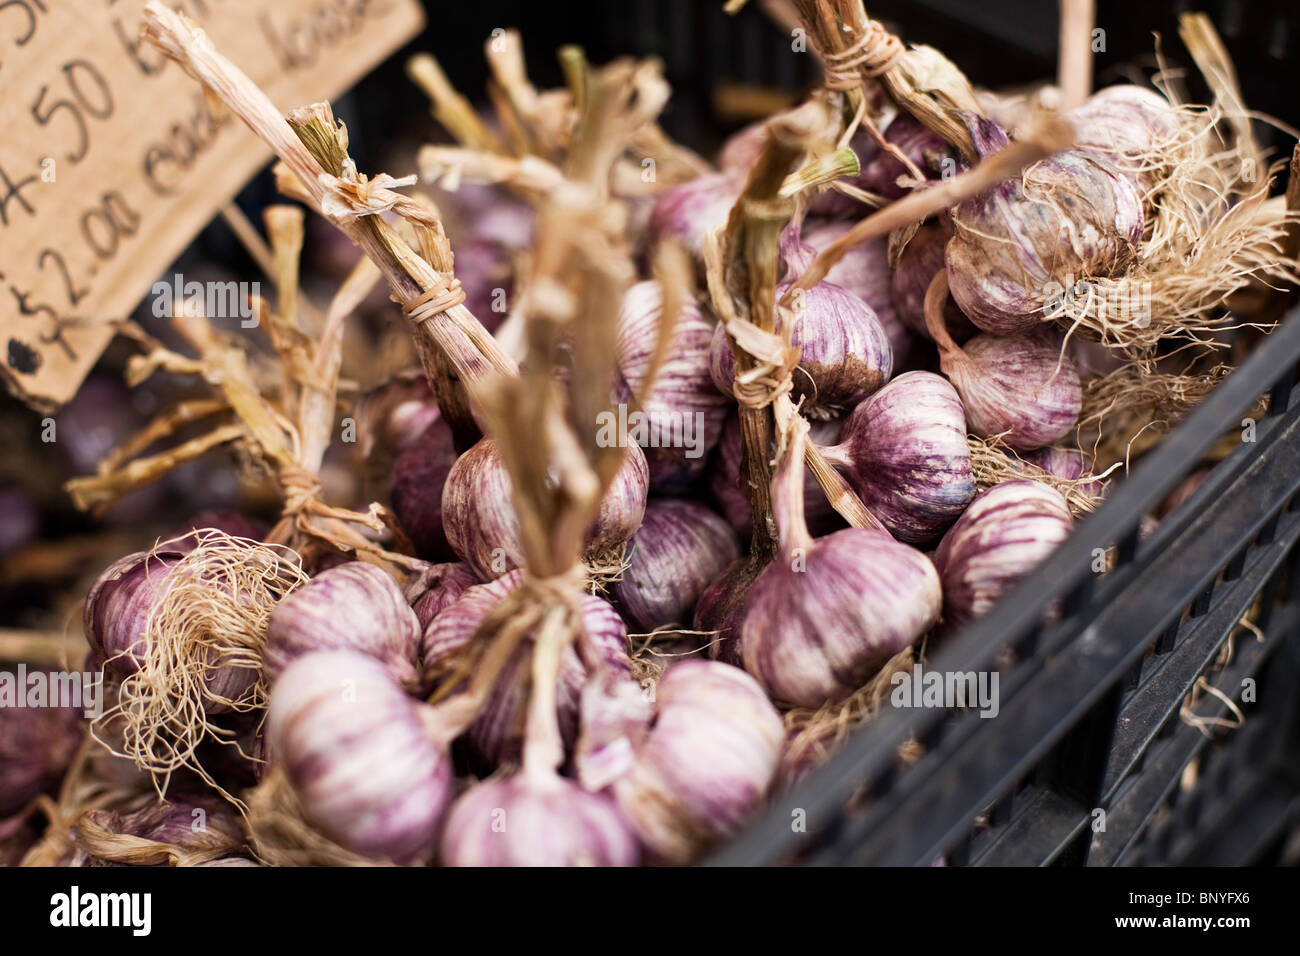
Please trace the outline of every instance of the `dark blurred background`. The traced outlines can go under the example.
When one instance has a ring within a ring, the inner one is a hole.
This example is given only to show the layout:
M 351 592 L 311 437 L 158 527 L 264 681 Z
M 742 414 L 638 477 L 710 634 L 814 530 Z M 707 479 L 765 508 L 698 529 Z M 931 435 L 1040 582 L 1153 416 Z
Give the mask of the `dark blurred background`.
M 568 0 L 560 7 L 523 0 L 481 0 L 475 3 L 426 1 L 428 24 L 424 32 L 335 104 L 336 113 L 347 122 L 359 168 L 401 174 L 411 171 L 417 144 L 446 138 L 429 115 L 427 100 L 404 75 L 405 58 L 418 51 L 432 51 L 462 94 L 481 101 L 488 74 L 483 47 L 495 27 L 514 27 L 522 33 L 530 77 L 539 88 L 561 86 L 563 79 L 555 53 L 562 44 L 579 44 L 593 63 L 628 54 L 660 57 L 675 95 L 662 121 L 671 136 L 707 154 L 728 134 L 783 94 L 795 99 L 821 77 L 813 55 L 792 53 L 790 33 L 777 25 L 759 0 L 751 0 L 737 16 L 725 14 L 721 0 Z M 1096 24 L 1105 32 L 1105 51 L 1093 57 L 1096 86 L 1148 77 L 1155 71 L 1157 43 L 1170 67 L 1192 66 L 1177 36 L 1178 14 L 1199 10 L 1210 14 L 1236 64 L 1247 104 L 1256 111 L 1300 128 L 1300 100 L 1295 96 L 1296 46 L 1300 41 L 1300 4 L 1293 0 L 1218 0 L 1167 2 L 1098 0 Z M 1055 78 L 1058 6 L 1051 0 L 867 0 L 867 12 L 891 26 L 905 41 L 934 45 L 955 62 L 975 85 L 1006 88 Z M 199 240 L 214 255 L 243 256 L 228 230 L 217 222 Z M 277 198 L 268 177 L 259 177 L 240 198 L 250 215 Z M 1260 140 L 1280 149 L 1288 138 L 1260 122 Z M 1188 78 L 1192 95 L 1203 93 L 1193 67 Z

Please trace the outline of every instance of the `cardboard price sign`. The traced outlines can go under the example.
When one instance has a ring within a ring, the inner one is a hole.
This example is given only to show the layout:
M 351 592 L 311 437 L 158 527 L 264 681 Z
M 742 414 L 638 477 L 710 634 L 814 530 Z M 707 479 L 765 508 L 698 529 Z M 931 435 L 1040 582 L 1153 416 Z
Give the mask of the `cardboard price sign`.
M 188 243 L 270 157 L 270 151 L 232 115 L 212 116 L 197 83 L 137 36 L 143 0 L 0 0 L 0 299 L 0 376 L 10 390 L 36 409 L 53 410 L 72 396 L 112 335 L 108 321 L 126 316 Z M 172 5 L 204 28 L 216 46 L 285 109 L 336 96 L 423 27 L 423 12 L 417 0 L 187 0 Z

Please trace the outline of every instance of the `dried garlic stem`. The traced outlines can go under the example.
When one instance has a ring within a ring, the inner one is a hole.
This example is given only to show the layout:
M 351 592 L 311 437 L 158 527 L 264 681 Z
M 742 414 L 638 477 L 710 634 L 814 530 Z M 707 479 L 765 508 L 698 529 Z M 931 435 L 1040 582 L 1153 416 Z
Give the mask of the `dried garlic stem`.
M 153 0 L 144 9 L 142 35 L 223 101 L 278 155 L 320 209 L 376 263 L 416 326 L 414 336 L 426 373 L 438 378 L 437 352 L 444 351 L 462 381 L 472 390 L 492 373 L 517 374 L 517 367 L 469 311 L 449 293 L 453 286 L 449 249 L 446 261 L 431 264 L 415 254 L 377 214 L 390 208 L 409 218 L 426 216 L 411 201 L 387 188 L 397 182 L 385 176 L 365 182 L 351 166 L 337 129 L 324 130 L 324 110 L 317 110 L 310 119 L 299 114 L 297 134 L 266 96 L 248 77 L 215 50 L 205 33 L 181 15 Z
M 1060 0 L 1060 19 L 1057 84 L 1061 91 L 1061 112 L 1069 111 L 1082 104 L 1090 94 L 1092 83 L 1091 36 L 1095 20 L 1095 0 Z

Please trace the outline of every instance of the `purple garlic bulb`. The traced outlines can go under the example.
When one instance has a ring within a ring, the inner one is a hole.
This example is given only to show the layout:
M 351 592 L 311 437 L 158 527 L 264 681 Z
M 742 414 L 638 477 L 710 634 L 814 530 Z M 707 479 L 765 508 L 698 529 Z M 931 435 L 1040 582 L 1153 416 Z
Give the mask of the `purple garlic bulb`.
M 39 706 L 15 706 L 14 701 L 5 701 L 6 693 L 0 689 L 0 820 L 18 812 L 34 797 L 49 792 L 57 786 L 84 736 L 79 710 L 74 707 Z M 18 694 L 25 694 L 27 689 L 14 682 Z
M 418 620 L 422 634 L 434 617 L 457 600 L 468 588 L 482 583 L 467 565 L 459 562 L 428 565 L 414 576 L 408 584 L 405 591 L 407 599 Z
M 443 491 L 444 530 L 454 551 L 482 580 L 489 580 L 523 564 L 524 557 L 519 539 L 518 520 L 511 500 L 511 480 L 492 437 L 485 437 L 459 457 L 449 473 Z M 601 502 L 599 514 L 587 532 L 586 543 L 588 556 L 604 557 L 622 548 L 642 523 L 650 476 L 646 459 L 637 444 L 627 444 L 624 461 Z
M 744 541 L 752 535 L 753 521 L 751 505 L 740 484 L 743 451 L 739 419 L 734 415 L 727 420 L 719 446 L 714 468 L 710 477 L 710 489 L 728 523 Z M 805 517 L 811 531 L 816 536 L 843 526 L 843 521 L 815 481 L 806 481 L 805 486 Z M 835 444 L 839 440 L 844 420 L 811 421 L 811 440 L 819 446 Z
M 743 180 L 747 176 L 760 155 L 767 141 L 767 120 L 760 120 L 742 127 L 726 139 L 720 148 L 717 158 L 717 166 L 724 172 Z
M 756 559 L 747 555 L 732 563 L 703 591 L 696 603 L 694 622 L 694 630 L 713 634 L 707 645 L 709 657 L 733 666 L 743 668 L 743 661 L 740 651 L 740 634 L 750 590 L 755 580 L 762 570 L 762 564 Z
M 428 425 L 421 435 L 396 457 L 393 466 L 390 495 L 393 512 L 414 546 L 418 555 L 430 561 L 447 561 L 455 557 L 443 527 L 443 491 L 448 475 L 457 459 L 451 429 L 440 419 Z
M 687 624 L 696 601 L 704 590 L 728 565 L 739 557 L 739 542 L 731 527 L 722 517 L 702 506 L 686 500 L 670 499 L 653 499 L 648 502 L 642 525 L 632 540 L 627 569 L 612 587 L 612 600 L 632 626 L 646 633 L 669 623 Z
M 585 594 L 581 603 L 584 632 L 582 648 L 568 647 L 563 655 L 556 695 L 560 732 L 567 750 L 577 738 L 581 690 L 588 677 L 588 664 L 594 661 L 616 674 L 631 675 L 631 665 L 627 655 L 626 629 L 621 618 L 605 600 Z M 522 751 L 524 716 L 527 704 L 529 673 L 527 648 L 520 648 L 498 676 L 484 705 L 464 736 L 467 747 L 476 764 L 487 770 L 518 761 Z M 473 639 L 476 631 L 495 606 L 521 584 L 523 572 L 516 570 L 485 584 L 474 586 L 432 620 L 424 635 L 421 649 L 426 682 L 436 685 L 452 657 Z
M 927 180 L 939 179 L 950 169 L 949 176 L 957 171 L 957 161 L 953 150 L 940 136 L 927 128 L 909 113 L 900 111 L 884 132 L 886 142 L 896 147 L 915 164 Z M 863 188 L 889 199 L 895 199 L 907 194 L 912 189 L 899 184 L 899 178 L 910 175 L 905 166 L 887 150 L 875 151 L 869 161 L 865 160 L 857 184 Z
M 870 306 L 840 286 L 824 281 L 804 292 L 788 315 L 794 323 L 790 342 L 801 349 L 801 358 L 793 374 L 793 398 L 804 400 L 803 413 L 815 418 L 831 418 L 854 405 L 883 385 L 889 378 L 893 368 L 893 355 L 888 336 Z M 734 359 L 724 325 L 716 326 L 711 349 L 711 373 L 717 388 L 727 395 L 733 395 Z M 788 230 L 782 237 L 782 251 L 791 275 L 777 287 L 777 299 L 781 298 L 814 257 L 811 248 L 799 241 L 794 230 Z
M 378 660 L 354 651 L 314 652 L 294 660 L 275 683 L 269 705 L 267 736 L 273 761 L 283 768 L 308 820 L 336 843 L 368 858 L 403 863 L 424 862 L 435 850 L 440 818 L 452 792 L 452 766 L 443 741 L 425 724 L 428 708 L 406 695 Z
M 1054 155 L 951 210 L 956 233 L 946 248 L 946 264 L 951 294 L 963 312 L 982 330 L 999 336 L 1029 332 L 1044 320 L 1045 311 L 1073 280 L 1117 274 L 1131 262 L 1145 225 L 1141 196 L 1133 185 L 1114 165 L 1094 152 L 1072 149 Z M 997 151 L 1008 143 L 1005 133 L 991 121 L 976 117 L 971 131 L 981 157 Z
M 147 629 L 152 615 L 174 585 L 183 580 L 188 572 L 176 568 L 185 558 L 193 539 L 181 539 L 160 550 L 134 553 L 118 560 L 101 574 L 87 595 L 83 616 L 84 633 L 91 648 L 106 669 L 123 676 L 137 673 L 150 651 Z M 204 673 L 204 708 L 210 715 L 230 709 L 226 702 L 242 701 L 258 682 L 259 672 L 253 667 L 217 664 Z
M 844 424 L 839 445 L 823 449 L 824 456 L 840 470 L 870 511 L 900 540 L 916 544 L 932 540 L 964 511 L 976 492 L 967 437 L 964 408 L 954 387 L 940 376 L 915 370 L 899 376 L 855 409 Z
M 979 334 L 959 347 L 939 331 L 940 366 L 961 395 L 971 433 L 984 438 L 999 436 L 1012 449 L 1029 450 L 1051 444 L 1067 435 L 1076 425 L 1082 405 L 1082 387 L 1070 352 L 1063 350 L 1061 336 L 1050 329 L 1039 329 L 1027 335 L 1008 337 Z
M 532 867 L 581 866 L 637 866 L 640 846 L 617 806 L 608 796 L 588 792 L 572 781 L 552 774 L 531 774 L 525 771 L 512 777 L 486 780 L 471 787 L 449 810 L 441 846 L 441 863 L 451 866 Z
M 630 769 L 612 784 L 612 793 L 643 844 L 664 860 L 678 864 L 688 862 L 710 844 L 739 830 L 761 806 L 776 772 L 784 740 L 784 726 L 778 712 L 751 677 L 735 667 L 712 661 L 690 660 L 671 666 L 655 687 L 654 722 L 638 747 Z
M 924 308 L 925 295 L 935 274 L 945 267 L 945 248 L 953 232 L 950 220 L 945 216 L 923 223 L 901 251 L 891 279 L 892 300 L 897 317 L 909 330 L 928 339 L 932 339 L 926 324 Z M 979 331 L 966 317 L 951 297 L 946 297 L 943 311 L 946 326 L 951 337 L 958 342 L 963 342 Z
M 244 847 L 246 840 L 241 817 L 231 804 L 213 793 L 176 792 L 172 790 L 162 800 L 151 792 L 114 809 L 99 809 L 88 812 L 87 826 L 80 827 L 79 843 L 84 844 L 75 863 L 86 865 L 199 865 L 211 859 L 228 859 Z M 135 838 L 131 841 L 113 840 L 113 836 Z
M 617 360 L 620 379 L 617 400 L 626 405 L 638 394 L 643 396 L 638 422 L 629 431 L 646 455 L 651 489 L 672 493 L 683 489 L 706 468 L 709 453 L 718 442 L 731 402 L 714 387 L 708 363 L 714 325 L 694 302 L 688 302 L 674 322 L 671 338 L 649 395 L 642 395 L 652 364 L 663 309 L 662 292 L 658 282 L 651 280 L 633 285 L 624 296 L 618 319 Z
M 1091 473 L 1091 465 L 1083 452 L 1075 448 L 1063 448 L 1056 446 L 1050 446 L 1021 454 L 1022 460 L 1041 469 L 1050 475 L 1068 481 L 1077 482 Z M 1087 495 L 1100 496 L 1105 492 L 1106 483 L 1104 479 L 1098 478 L 1094 480 L 1082 482 L 1074 486 Z
M 915 342 L 911 332 L 896 313 L 892 291 L 892 271 L 889 264 L 888 239 L 882 238 L 853 246 L 827 274 L 826 281 L 840 286 L 859 298 L 871 308 L 888 337 L 894 359 L 894 368 L 901 367 Z M 855 223 L 844 221 L 825 224 L 804 234 L 804 241 L 819 253 L 849 230 Z
M 741 650 L 745 667 L 774 698 L 799 706 L 815 707 L 847 696 L 863 685 L 892 657 L 920 638 L 938 618 L 941 601 L 939 576 L 924 553 L 878 530 L 849 528 L 818 539 L 808 538 L 802 554 L 788 554 L 769 565 L 752 588 L 741 631 Z
M 1094 151 L 1114 164 L 1133 184 L 1143 196 L 1158 182 L 1159 172 L 1154 166 L 1152 153 L 1170 145 L 1179 137 L 1181 127 L 1176 109 L 1166 98 L 1154 90 L 1128 83 L 1102 88 L 1066 115 L 1077 131 L 1075 149 Z
M 1005 593 L 1040 564 L 1071 532 L 1073 523 L 1067 503 L 1057 491 L 1044 484 L 1026 479 L 997 484 L 980 494 L 942 539 L 934 557 L 943 585 L 945 622 L 958 627 L 986 613 Z
M 938 618 L 942 599 L 938 574 L 926 555 L 878 530 L 848 528 L 814 540 L 808 533 L 802 515 L 803 454 L 806 426 L 798 421 L 773 481 L 773 504 L 779 532 L 779 553 L 757 578 L 750 592 L 741 629 L 741 653 L 745 668 L 776 699 L 796 706 L 817 707 L 853 693 L 895 655 L 921 637 Z
M 732 207 L 740 196 L 745 181 L 743 176 L 737 177 L 725 172 L 704 175 L 668 190 L 657 199 L 650 221 L 651 239 L 656 242 L 671 238 L 682 242 L 698 260 L 702 257 L 702 242 L 705 234 L 726 222 Z
M 360 561 L 351 561 L 321 572 L 279 602 L 271 613 L 263 659 L 264 670 L 268 683 L 273 682 L 294 659 L 315 651 L 348 650 L 365 654 L 380 662 L 396 682 L 408 686 L 416 677 L 415 663 L 422 632 L 417 617 L 393 578 L 376 566 Z
M 233 537 L 245 538 L 253 541 L 263 541 L 270 529 L 264 523 L 233 510 L 211 509 L 196 513 L 170 535 L 169 538 L 180 538 L 173 543 L 177 549 L 190 549 L 198 543 L 198 538 L 190 533 L 211 529 L 215 529 Z
M 510 249 L 501 243 L 493 240 L 475 237 L 454 242 L 455 272 L 466 294 L 466 306 L 489 332 L 495 332 L 507 313 L 507 304 L 513 289 L 513 264 Z

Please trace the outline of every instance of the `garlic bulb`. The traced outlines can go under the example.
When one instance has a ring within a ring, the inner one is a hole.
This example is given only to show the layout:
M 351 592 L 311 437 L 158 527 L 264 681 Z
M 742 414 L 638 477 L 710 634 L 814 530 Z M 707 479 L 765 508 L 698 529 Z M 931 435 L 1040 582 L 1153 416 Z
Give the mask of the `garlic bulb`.
M 684 661 L 669 668 L 655 688 L 654 723 L 638 747 L 630 769 L 612 784 L 612 793 L 636 833 L 647 847 L 668 862 L 687 863 L 709 844 L 739 830 L 761 806 L 775 774 L 784 740 L 784 728 L 779 714 L 750 676 L 732 666 L 712 661 Z
M 838 285 L 859 298 L 871 308 L 889 340 L 896 368 L 902 367 L 915 342 L 913 335 L 896 313 L 892 290 L 892 274 L 888 254 L 888 239 L 882 238 L 852 246 L 827 274 L 826 281 Z M 808 245 L 819 253 L 855 225 L 850 221 L 828 223 L 805 232 L 803 238 Z
M 468 588 L 482 583 L 465 564 L 457 562 L 425 566 L 406 584 L 405 595 L 418 620 L 422 634 L 434 617 L 457 599 Z
M 519 541 L 518 520 L 511 501 L 511 481 L 493 439 L 487 436 L 461 455 L 449 473 L 443 491 L 444 530 L 454 551 L 483 581 L 493 579 L 523 564 L 522 546 Z M 602 500 L 599 514 L 587 532 L 587 555 L 602 557 L 622 548 L 639 527 L 643 516 L 649 481 L 648 464 L 639 446 L 632 442 L 626 447 L 624 462 Z
M 956 158 L 952 149 L 943 139 L 905 111 L 900 111 L 884 131 L 885 141 L 896 147 L 915 164 L 927 180 L 955 174 L 958 170 Z M 910 176 L 905 166 L 887 150 L 878 150 L 863 166 L 858 182 L 861 187 L 889 199 L 896 199 L 910 192 L 912 187 L 900 185 L 898 179 Z
M 902 374 L 855 409 L 845 422 L 839 444 L 822 450 L 826 458 L 839 469 L 870 511 L 900 540 L 915 543 L 931 540 L 961 514 L 976 493 L 962 402 L 953 386 L 934 373 L 915 371 Z
M 981 493 L 943 538 L 934 558 L 943 584 L 945 621 L 958 626 L 986 613 L 1014 585 L 1033 570 L 1069 535 L 1074 524 L 1066 501 L 1057 491 L 1039 482 L 1022 480 L 1000 483 Z
M 150 652 L 146 629 L 151 615 L 172 588 L 181 583 L 192 584 L 194 579 L 185 577 L 186 571 L 173 572 L 185 559 L 195 539 L 191 536 L 156 550 L 131 554 L 117 561 L 102 573 L 87 596 L 83 616 L 84 633 L 91 648 L 106 668 L 122 676 L 136 673 Z M 259 671 L 251 666 L 223 665 L 214 662 L 203 673 L 204 707 L 208 714 L 220 713 L 230 708 L 228 702 L 242 701 L 257 683 Z
M 743 452 L 739 418 L 733 414 L 728 420 L 723 430 L 709 483 L 712 494 L 724 516 L 743 541 L 752 536 L 753 519 L 751 505 L 740 484 Z M 815 481 L 810 480 L 805 483 L 805 518 L 812 533 L 816 536 L 843 526 L 844 522 Z M 811 440 L 819 446 L 832 445 L 838 441 L 842 432 L 844 420 L 811 421 Z
M 47 706 L 15 706 L 12 700 L 6 701 L 4 692 L 0 690 L 0 820 L 19 812 L 36 796 L 49 792 L 58 785 L 84 736 L 79 710 L 73 707 Z M 18 692 L 25 695 L 27 687 L 18 687 Z
M 336 843 L 369 858 L 404 863 L 425 861 L 435 849 L 440 819 L 452 791 L 452 766 L 444 745 L 426 726 L 422 716 L 429 710 L 405 694 L 377 660 L 357 652 L 339 650 L 307 654 L 291 662 L 272 688 L 266 732 L 273 761 L 283 767 L 309 821 Z
M 1066 115 L 1077 131 L 1075 148 L 1095 151 L 1115 165 L 1134 185 L 1143 196 L 1158 182 L 1159 172 L 1151 167 L 1153 150 L 1172 144 L 1181 132 L 1176 107 L 1155 90 L 1130 84 L 1120 84 L 1101 89 Z
M 1063 351 L 1061 336 L 1050 329 L 1039 329 L 1027 335 L 1008 337 L 979 334 L 959 347 L 940 330 L 937 337 L 941 367 L 961 396 L 970 432 L 985 438 L 999 436 L 1012 449 L 1029 450 L 1051 444 L 1067 435 L 1076 424 L 1082 405 L 1082 386 L 1069 351 Z
M 709 453 L 718 442 L 731 403 L 714 388 L 708 363 L 714 325 L 694 302 L 688 302 L 674 321 L 671 339 L 649 394 L 642 396 L 653 361 L 663 309 L 662 289 L 657 281 L 638 282 L 625 293 L 618 317 L 617 361 L 620 380 L 615 398 L 624 404 L 641 395 L 640 426 L 632 433 L 646 455 L 651 488 L 665 493 L 683 490 L 707 465 Z
M 66 865 L 84 866 L 131 865 L 166 865 L 181 866 L 204 865 L 214 860 L 231 860 L 246 844 L 242 818 L 229 802 L 212 793 L 177 792 L 173 787 L 162 800 L 151 792 L 110 809 L 93 809 L 77 822 L 77 850 Z
M 1069 481 L 1077 481 L 1090 473 L 1092 467 L 1085 455 L 1077 449 L 1051 446 L 1024 453 L 1020 456 L 1024 461 L 1041 469 L 1051 475 Z M 1074 487 L 1087 495 L 1100 496 L 1105 492 L 1106 481 L 1099 478 L 1094 481 L 1081 482 Z
M 936 272 L 945 267 L 945 248 L 953 232 L 951 222 L 946 215 L 922 224 L 900 252 L 891 277 L 891 295 L 896 316 L 910 331 L 931 340 L 931 335 L 927 327 L 924 306 L 925 295 Z M 951 296 L 945 298 L 943 316 L 950 336 L 957 342 L 963 342 L 979 331 L 961 311 Z
M 618 808 L 608 796 L 587 792 L 572 781 L 558 776 L 521 773 L 509 778 L 488 780 L 471 787 L 449 810 L 441 846 L 441 861 L 448 866 L 635 866 L 639 860 L 639 846 Z
M 759 120 L 743 127 L 727 138 L 723 143 L 717 155 L 717 165 L 724 172 L 738 178 L 746 178 L 762 151 L 767 141 L 767 120 Z
M 669 238 L 681 241 L 697 259 L 702 259 L 702 242 L 704 234 L 725 223 L 733 206 L 742 192 L 745 179 L 725 172 L 704 175 L 668 190 L 658 197 L 650 219 L 650 232 L 652 241 L 659 242 Z
M 674 499 L 653 499 L 648 502 L 643 522 L 632 541 L 627 567 L 611 589 L 612 600 L 632 626 L 646 633 L 670 622 L 686 626 L 699 595 L 730 563 L 739 557 L 739 543 L 733 530 L 723 518 L 704 507 L 689 501 Z
M 1043 320 L 1045 308 L 1071 279 L 1115 274 L 1129 264 L 1142 237 L 1145 221 L 1141 197 L 1129 179 L 1098 153 L 1077 149 L 1060 152 L 1026 169 L 1022 176 L 1005 181 L 980 196 L 960 204 L 951 213 L 956 232 L 946 248 L 946 262 L 951 293 L 960 308 L 981 330 L 997 335 L 1014 335 L 1032 330 Z M 990 120 L 974 119 L 972 136 L 981 157 L 1006 146 L 1006 134 Z
M 315 651 L 350 650 L 369 655 L 381 663 L 397 683 L 408 684 L 415 679 L 415 662 L 422 632 L 417 618 L 394 579 L 376 566 L 360 561 L 351 561 L 318 573 L 307 583 L 280 601 L 271 613 L 262 663 L 268 683 L 274 681 L 294 659 Z
M 711 658 L 743 669 L 743 661 L 740 650 L 740 634 L 750 590 L 763 567 L 756 559 L 746 556 L 733 562 L 706 588 L 697 600 L 694 619 L 694 629 L 712 635 L 707 646 Z
M 773 481 L 773 504 L 779 532 L 779 553 L 753 583 L 741 627 L 741 653 L 745 668 L 774 698 L 797 706 L 816 707 L 854 692 L 889 659 L 919 638 L 938 618 L 941 602 L 939 577 L 927 556 L 882 531 L 850 528 L 814 540 L 808 533 L 802 515 L 803 448 L 806 426 L 798 421 Z
M 838 285 L 823 281 L 804 292 L 789 315 L 794 324 L 790 342 L 801 349 L 801 359 L 793 374 L 793 398 L 804 400 L 803 411 L 814 418 L 831 418 L 854 405 L 883 385 L 893 371 L 893 354 L 887 334 L 871 308 L 859 298 Z M 733 394 L 734 360 L 724 325 L 717 325 L 711 348 L 711 373 L 717 388 L 727 395 Z M 778 300 L 813 259 L 813 249 L 800 241 L 792 229 L 782 236 L 782 253 L 791 276 L 776 287 Z
M 455 557 L 444 532 L 442 496 L 447 477 L 457 458 L 452 432 L 444 421 L 439 420 L 432 423 L 393 461 L 390 494 L 392 509 L 419 556 L 432 561 L 448 561 Z
M 614 673 L 631 674 L 624 623 L 607 601 L 585 594 L 581 604 L 584 631 L 582 647 L 569 647 L 563 654 L 557 691 L 557 709 L 561 735 L 567 750 L 577 738 L 580 695 L 589 671 L 583 659 L 600 663 Z M 465 734 L 465 744 L 476 765 L 488 770 L 518 761 L 521 753 L 523 720 L 527 697 L 527 647 L 519 648 L 497 678 L 482 709 Z M 432 620 L 424 635 L 421 649 L 426 681 L 436 685 L 440 669 L 473 638 L 479 626 L 497 604 L 521 584 L 523 572 L 515 570 L 488 583 L 471 587 Z

